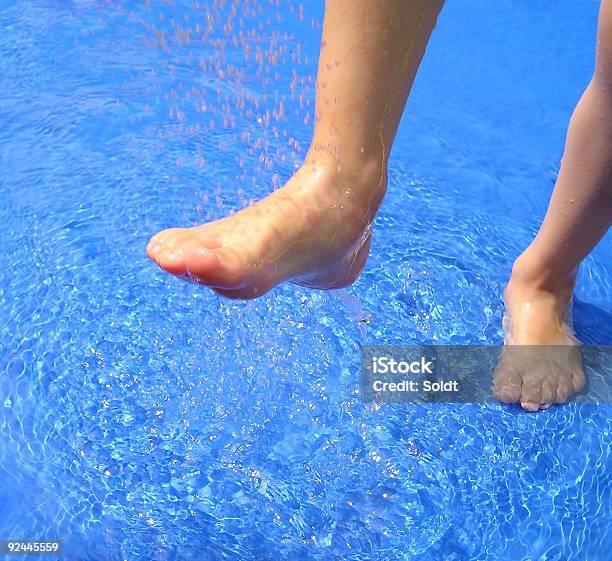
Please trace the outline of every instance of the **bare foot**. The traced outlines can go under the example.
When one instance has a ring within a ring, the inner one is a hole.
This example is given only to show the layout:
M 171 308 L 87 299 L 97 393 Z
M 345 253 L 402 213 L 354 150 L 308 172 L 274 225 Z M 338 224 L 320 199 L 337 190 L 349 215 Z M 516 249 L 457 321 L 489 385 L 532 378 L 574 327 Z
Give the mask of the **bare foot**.
M 557 291 L 545 290 L 525 280 L 515 269 L 505 292 L 506 314 L 503 321 L 505 333 L 505 345 L 495 372 L 493 383 L 493 393 L 501 401 L 507 403 L 519 403 L 526 411 L 536 411 L 548 408 L 554 403 L 564 403 L 568 398 L 582 389 L 585 384 L 579 341 L 574 337 L 571 322 L 572 293 L 575 279 L 568 281 L 564 287 Z
M 191 228 L 176 228 L 164 230 L 153 236 L 147 247 L 147 255 L 166 271 L 189 281 L 208 286 L 221 295 L 232 298 L 256 298 L 286 280 L 309 287 L 326 289 L 343 287 L 353 282 L 364 267 L 369 252 L 372 222 L 386 188 L 386 174 L 369 174 L 369 182 L 364 171 L 351 176 L 339 172 L 336 163 L 304 165 L 284 186 L 256 204 L 224 219 Z

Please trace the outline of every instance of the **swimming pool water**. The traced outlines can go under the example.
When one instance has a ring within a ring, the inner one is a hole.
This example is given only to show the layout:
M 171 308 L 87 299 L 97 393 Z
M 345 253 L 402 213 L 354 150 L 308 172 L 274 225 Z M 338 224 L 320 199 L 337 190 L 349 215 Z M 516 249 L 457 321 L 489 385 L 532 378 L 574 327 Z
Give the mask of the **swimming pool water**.
M 242 2 L 0 0 L 0 319 L 0 539 L 63 539 L 65 559 L 89 560 L 541 560 L 607 561 L 611 547 L 612 495 L 609 405 L 566 405 L 535 415 L 503 405 L 363 405 L 359 395 L 359 348 L 364 343 L 500 344 L 501 293 L 514 258 L 529 242 L 543 217 L 557 172 L 569 116 L 593 69 L 597 2 L 447 1 L 418 77 L 392 155 L 389 192 L 377 221 L 371 258 L 361 279 L 348 290 L 325 293 L 284 285 L 255 302 L 232 302 L 163 274 L 143 254 L 149 236 L 163 227 L 195 224 L 221 217 L 278 187 L 301 162 L 310 137 L 322 2 Z M 608 238 L 587 258 L 580 273 L 575 314 L 577 333 L 586 343 L 612 342 L 612 241 Z

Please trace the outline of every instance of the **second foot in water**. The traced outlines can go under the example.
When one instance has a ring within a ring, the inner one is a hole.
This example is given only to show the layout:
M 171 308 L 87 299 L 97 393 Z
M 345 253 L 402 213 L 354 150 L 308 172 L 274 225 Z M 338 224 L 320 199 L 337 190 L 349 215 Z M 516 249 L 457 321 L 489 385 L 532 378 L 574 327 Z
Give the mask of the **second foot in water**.
M 574 337 L 571 322 L 572 286 L 556 293 L 537 289 L 511 279 L 505 292 L 506 314 L 504 319 L 505 345 L 494 375 L 493 394 L 503 403 L 518 403 L 527 411 L 533 412 L 546 409 L 552 405 L 566 402 L 569 398 L 582 390 L 586 386 L 579 341 Z
M 147 247 L 147 255 L 167 272 L 192 282 L 207 286 L 223 296 L 242 299 L 258 297 L 285 280 L 309 287 L 326 289 L 343 287 L 351 283 L 358 277 L 368 258 L 371 239 L 371 226 L 378 203 L 365 198 L 361 193 L 372 192 L 372 186 L 344 178 L 324 167 L 318 170 L 302 167 L 286 185 L 254 205 L 223 219 L 192 228 L 175 228 L 164 230 L 153 236 Z M 378 184 L 379 191 L 384 193 L 384 186 Z

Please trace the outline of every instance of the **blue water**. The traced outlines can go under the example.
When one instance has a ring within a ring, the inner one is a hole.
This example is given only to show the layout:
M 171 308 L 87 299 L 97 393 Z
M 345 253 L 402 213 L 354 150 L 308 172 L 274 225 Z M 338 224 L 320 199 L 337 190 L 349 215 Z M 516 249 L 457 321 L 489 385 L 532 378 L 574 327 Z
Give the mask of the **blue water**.
M 377 221 L 371 258 L 361 279 L 348 290 L 324 293 L 284 285 L 255 302 L 233 302 L 163 274 L 144 257 L 148 236 L 164 227 L 195 224 L 224 216 L 282 184 L 302 160 L 310 138 L 322 2 L 274 2 L 235 3 L 190 1 L 0 0 L 0 539 L 63 539 L 65 560 L 232 560 L 605 561 L 612 547 L 611 406 L 569 404 L 535 415 L 504 405 L 422 405 L 364 406 L 359 395 L 359 348 L 364 343 L 500 343 L 501 293 L 514 258 L 530 241 L 543 217 L 558 169 L 568 118 L 592 72 L 598 3 L 588 0 L 567 2 L 448 0 L 421 68 L 392 155 L 389 192 Z M 578 336 L 590 343 L 612 343 L 612 240 L 608 238 L 587 258 L 580 273 L 575 314 Z

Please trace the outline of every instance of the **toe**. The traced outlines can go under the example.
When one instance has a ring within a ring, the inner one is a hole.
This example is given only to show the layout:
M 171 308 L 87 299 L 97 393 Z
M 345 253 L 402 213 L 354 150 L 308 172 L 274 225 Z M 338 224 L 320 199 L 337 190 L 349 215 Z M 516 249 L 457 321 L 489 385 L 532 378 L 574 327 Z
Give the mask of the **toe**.
M 186 230 L 177 228 L 170 229 L 167 229 L 159 232 L 152 237 L 148 243 L 146 250 L 147 256 L 159 264 L 159 258 L 161 254 L 167 250 L 175 248 L 182 236 L 182 233 Z
M 156 243 L 161 245 L 167 248 L 171 248 L 175 246 L 178 241 L 184 237 L 184 233 L 189 229 L 181 228 L 171 228 L 160 231 L 151 239 L 151 243 Z
M 499 371 L 501 372 L 496 372 L 492 389 L 493 393 L 497 399 L 504 403 L 515 403 L 519 401 L 521 394 L 522 381 L 521 376 L 517 373 L 505 371 Z
M 200 246 L 191 249 L 187 254 L 186 259 L 186 271 L 189 276 L 198 283 L 218 288 L 234 290 L 239 288 L 243 285 L 245 278 L 245 267 L 241 259 L 235 253 L 223 248 L 211 250 L 205 247 Z
M 170 274 L 177 275 L 184 275 L 186 272 L 185 251 L 181 248 L 166 248 L 157 254 L 155 259 L 159 266 Z
M 573 368 L 572 372 L 571 381 L 574 393 L 578 393 L 585 387 L 586 381 L 584 373 L 583 368 L 579 366 L 574 368 Z
M 555 403 L 560 404 L 565 403 L 573 392 L 572 381 L 566 376 L 562 376 L 557 386 L 556 391 Z
M 540 409 L 548 409 L 555 401 L 556 395 L 556 391 L 555 384 L 549 378 L 543 381 L 541 388 L 541 400 Z
M 523 383 L 520 401 L 521 405 L 526 411 L 533 412 L 538 411 L 542 403 L 542 386 L 540 382 L 532 382 Z
M 150 259 L 155 260 L 160 252 L 166 248 L 162 240 L 159 236 L 159 233 L 150 239 L 147 245 L 146 250 L 147 255 Z
M 154 261 L 157 261 L 157 257 L 164 248 L 163 244 L 159 243 L 160 242 L 153 239 L 150 240 L 148 244 L 146 249 L 146 253 L 148 257 Z

